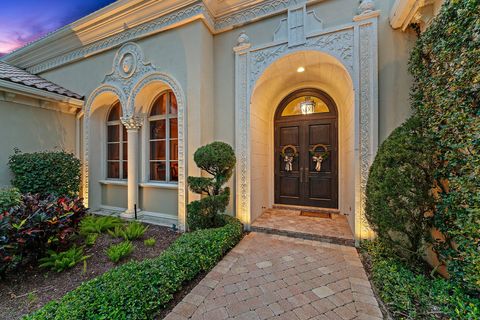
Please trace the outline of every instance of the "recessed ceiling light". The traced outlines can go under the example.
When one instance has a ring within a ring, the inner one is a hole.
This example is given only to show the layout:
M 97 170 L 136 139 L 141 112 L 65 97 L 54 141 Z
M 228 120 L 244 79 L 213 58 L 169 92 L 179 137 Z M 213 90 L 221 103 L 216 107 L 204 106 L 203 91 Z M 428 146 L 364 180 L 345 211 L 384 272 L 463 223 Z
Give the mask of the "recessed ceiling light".
M 305 68 L 303 67 L 299 67 L 297 70 L 298 73 L 301 73 L 305 71 Z

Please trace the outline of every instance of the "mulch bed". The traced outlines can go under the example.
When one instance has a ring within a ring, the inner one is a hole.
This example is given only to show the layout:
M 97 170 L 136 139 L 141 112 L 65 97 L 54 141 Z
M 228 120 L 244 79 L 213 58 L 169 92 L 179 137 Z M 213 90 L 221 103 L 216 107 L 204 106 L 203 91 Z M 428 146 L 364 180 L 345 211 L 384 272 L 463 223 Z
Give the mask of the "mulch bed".
M 105 234 L 99 236 L 94 246 L 85 248 L 85 255 L 92 255 L 87 261 L 87 268 L 85 274 L 83 262 L 73 268 L 60 273 L 39 268 L 35 266 L 31 266 L 22 270 L 18 270 L 7 275 L 6 279 L 0 281 L 0 319 L 10 320 L 19 319 L 23 316 L 41 307 L 51 300 L 56 300 L 77 287 L 84 281 L 94 278 L 115 267 L 129 261 L 156 257 L 170 245 L 179 235 L 170 229 L 165 227 L 151 225 L 142 239 L 132 241 L 135 246 L 133 253 L 126 259 L 117 264 L 111 263 L 104 251 L 112 244 L 119 243 L 123 239 L 117 239 Z M 174 301 L 169 305 L 169 309 L 173 308 L 177 301 L 181 301 L 181 296 L 189 292 L 193 288 L 195 281 L 188 285 L 182 291 L 176 295 Z M 157 239 L 154 247 L 146 247 L 142 241 L 151 237 Z

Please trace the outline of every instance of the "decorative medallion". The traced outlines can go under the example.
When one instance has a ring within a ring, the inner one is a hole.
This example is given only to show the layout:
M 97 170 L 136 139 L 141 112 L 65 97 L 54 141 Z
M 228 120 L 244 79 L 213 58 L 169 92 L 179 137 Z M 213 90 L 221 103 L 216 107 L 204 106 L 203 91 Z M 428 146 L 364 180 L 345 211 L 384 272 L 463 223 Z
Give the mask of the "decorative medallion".
M 136 62 L 134 55 L 130 53 L 125 53 L 121 59 L 120 61 L 121 71 L 123 77 L 127 78 L 129 77 L 135 72 L 137 60 Z

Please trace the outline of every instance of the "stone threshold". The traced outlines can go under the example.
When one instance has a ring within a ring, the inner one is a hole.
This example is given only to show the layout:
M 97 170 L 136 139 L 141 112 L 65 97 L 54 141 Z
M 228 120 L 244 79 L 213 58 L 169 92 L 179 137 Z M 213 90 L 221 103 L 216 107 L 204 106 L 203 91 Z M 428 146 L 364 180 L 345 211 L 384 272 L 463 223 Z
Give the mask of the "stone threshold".
M 321 242 L 331 243 L 346 246 L 355 247 L 355 241 L 352 239 L 348 239 L 317 234 L 306 233 L 302 232 L 293 231 L 277 229 L 255 226 L 251 226 L 251 231 L 263 233 L 283 236 L 307 240 L 311 240 Z
M 286 205 L 282 204 L 274 204 L 272 207 L 273 209 L 288 210 L 302 211 L 306 212 L 321 213 L 340 214 L 340 210 L 338 209 L 328 208 L 324 208 L 305 206 Z

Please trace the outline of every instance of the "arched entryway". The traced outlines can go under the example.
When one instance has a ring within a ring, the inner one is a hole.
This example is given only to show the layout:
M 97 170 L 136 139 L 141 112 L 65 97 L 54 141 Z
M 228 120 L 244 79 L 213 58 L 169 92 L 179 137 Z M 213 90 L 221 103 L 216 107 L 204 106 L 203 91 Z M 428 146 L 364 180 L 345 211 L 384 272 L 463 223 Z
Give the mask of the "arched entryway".
M 338 128 L 337 109 L 334 101 L 329 95 L 322 91 L 314 88 L 306 88 L 294 91 L 285 97 L 276 109 L 274 124 L 274 136 L 275 178 L 274 182 L 275 194 L 275 204 L 282 204 L 298 206 L 307 206 L 338 209 Z

